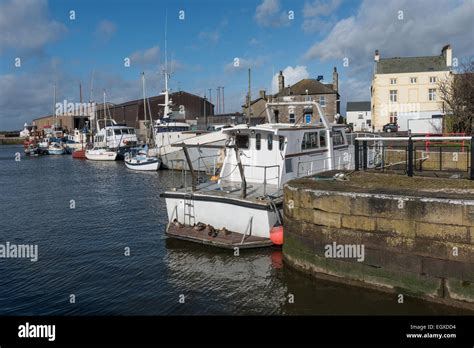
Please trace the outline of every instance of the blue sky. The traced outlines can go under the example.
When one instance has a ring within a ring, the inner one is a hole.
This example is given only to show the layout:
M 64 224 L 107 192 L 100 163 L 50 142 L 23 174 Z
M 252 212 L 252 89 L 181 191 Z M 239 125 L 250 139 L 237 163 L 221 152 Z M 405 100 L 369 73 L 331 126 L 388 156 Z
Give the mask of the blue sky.
M 57 83 L 58 99 L 77 102 L 79 98 L 79 82 L 83 85 L 84 99 L 89 99 L 92 71 L 93 75 L 93 99 L 101 100 L 102 89 L 106 89 L 109 102 L 121 102 L 138 98 L 141 94 L 140 73 L 145 70 L 148 95 L 156 95 L 164 87 L 159 65 L 164 63 L 165 17 L 168 12 L 168 57 L 172 69 L 171 90 L 181 89 L 202 96 L 211 88 L 214 101 L 217 86 L 225 86 L 226 112 L 240 111 L 247 89 L 247 68 L 251 66 L 253 97 L 261 89 L 273 92 L 272 80 L 279 70 L 285 70 L 287 84 L 303 78 L 323 75 L 329 83 L 333 66 L 339 69 L 343 111 L 346 100 L 369 100 L 374 49 L 380 49 L 382 57 L 440 54 L 441 47 L 450 42 L 455 56 L 461 59 L 474 55 L 473 46 L 474 28 L 472 23 L 474 0 L 467 1 L 351 0 L 265 0 L 251 1 L 185 0 L 181 1 L 113 0 L 0 0 L 0 130 L 20 128 L 25 121 L 51 113 L 53 101 L 53 83 Z M 240 67 L 233 67 L 233 58 L 239 58 Z M 76 20 L 70 20 L 69 10 L 75 11 Z M 124 60 L 131 58 L 131 67 L 124 67 Z M 21 58 L 21 67 L 15 67 L 15 58 Z M 184 11 L 184 20 L 179 19 L 180 10 Z M 344 58 L 350 66 L 343 66 Z

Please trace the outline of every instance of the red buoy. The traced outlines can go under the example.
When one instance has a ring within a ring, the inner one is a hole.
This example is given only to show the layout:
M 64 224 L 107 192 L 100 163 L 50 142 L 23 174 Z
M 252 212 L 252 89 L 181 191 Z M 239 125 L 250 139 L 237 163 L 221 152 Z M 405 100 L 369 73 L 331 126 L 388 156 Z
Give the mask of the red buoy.
M 283 226 L 281 225 L 272 227 L 270 233 L 270 238 L 274 245 L 283 245 Z

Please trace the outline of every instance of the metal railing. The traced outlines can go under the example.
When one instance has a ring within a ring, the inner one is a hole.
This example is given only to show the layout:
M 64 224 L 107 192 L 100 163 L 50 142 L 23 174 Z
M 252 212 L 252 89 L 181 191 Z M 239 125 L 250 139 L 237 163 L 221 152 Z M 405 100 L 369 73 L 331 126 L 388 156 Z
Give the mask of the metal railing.
M 244 169 L 247 168 L 263 168 L 263 192 L 265 196 L 266 194 L 266 189 L 268 181 L 268 180 L 277 179 L 277 185 L 275 186 L 279 186 L 280 180 L 280 165 L 272 165 L 268 166 L 260 165 L 253 165 L 243 164 Z M 277 175 L 278 176 L 274 177 L 267 178 L 267 169 L 271 169 L 269 168 L 277 168 Z M 255 180 L 257 178 L 253 177 L 249 177 L 246 175 L 247 179 Z
M 413 137 L 387 137 L 378 139 L 378 149 L 374 149 L 374 169 L 379 170 L 384 172 L 389 170 L 396 171 L 401 171 L 410 176 L 424 172 L 466 173 L 471 180 L 474 180 L 474 136 L 450 136 L 446 137 L 440 136 L 429 136 L 431 137 L 419 136 Z M 368 167 L 368 150 L 374 147 L 367 143 L 374 139 L 365 137 L 355 138 L 355 170 L 366 170 Z M 441 141 L 440 146 L 435 146 L 427 147 L 426 142 Z M 470 142 L 470 145 L 466 145 L 465 142 Z

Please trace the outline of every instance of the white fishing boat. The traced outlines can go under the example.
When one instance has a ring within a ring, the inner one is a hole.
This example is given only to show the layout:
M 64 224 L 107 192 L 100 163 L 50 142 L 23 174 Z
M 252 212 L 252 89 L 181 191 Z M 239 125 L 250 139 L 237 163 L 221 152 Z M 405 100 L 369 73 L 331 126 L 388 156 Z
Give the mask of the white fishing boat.
M 161 164 L 161 160 L 156 156 L 149 156 L 149 148 L 148 146 L 150 142 L 149 131 L 149 126 L 152 124 L 151 119 L 151 110 L 149 110 L 148 115 L 150 115 L 150 122 L 148 122 L 147 117 L 147 109 L 146 105 L 148 105 L 146 96 L 145 87 L 145 77 L 143 72 L 142 75 L 143 97 L 145 128 L 146 135 L 145 146 L 141 149 L 135 153 L 133 151 L 126 154 L 124 160 L 127 168 L 134 170 L 141 171 L 154 171 L 158 170 Z M 152 130 L 152 136 L 154 139 L 154 133 Z
M 85 152 L 85 156 L 88 160 L 101 161 L 115 161 L 117 157 L 117 152 L 111 150 L 107 148 L 95 147 L 94 148 L 86 150 Z
M 292 179 L 334 169 L 349 169 L 353 167 L 352 148 L 348 145 L 343 125 L 329 124 L 317 102 L 267 103 L 268 122 L 272 122 L 270 114 L 271 107 L 300 104 L 318 111 L 322 121 L 316 124 L 292 124 L 270 123 L 255 126 L 239 125 L 222 131 L 227 136 L 226 153 L 218 181 L 213 184 L 205 183 L 197 185 L 197 177 L 190 162 L 192 183 L 189 188 L 186 182 L 184 187 L 165 192 L 161 196 L 165 198 L 169 222 L 166 232 L 171 237 L 228 248 L 250 248 L 282 243 L 281 211 L 283 202 L 283 184 Z M 184 144 L 180 145 L 186 153 L 193 146 Z

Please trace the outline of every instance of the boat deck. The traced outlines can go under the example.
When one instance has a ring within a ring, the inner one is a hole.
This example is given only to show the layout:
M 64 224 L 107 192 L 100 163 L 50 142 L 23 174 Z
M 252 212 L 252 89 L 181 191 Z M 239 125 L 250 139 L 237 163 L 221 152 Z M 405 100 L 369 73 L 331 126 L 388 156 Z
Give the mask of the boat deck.
M 223 248 L 232 249 L 236 248 L 243 249 L 267 247 L 274 245 L 270 240 L 271 239 L 253 236 L 246 236 L 244 239 L 242 234 L 224 230 L 215 230 L 210 227 L 200 229 L 196 227 L 187 226 L 174 223 L 169 223 L 166 234 L 171 237 L 175 238 Z M 214 232 L 210 237 L 209 232 Z

